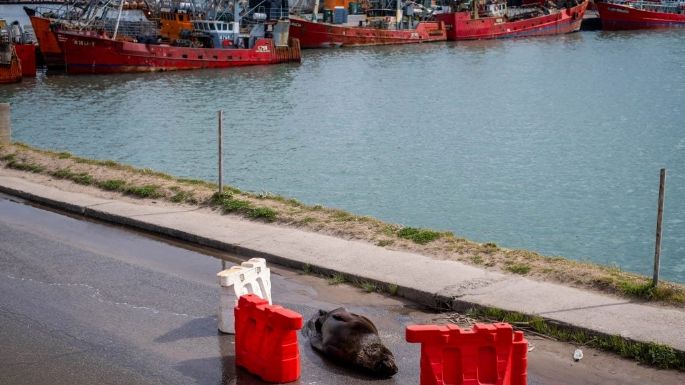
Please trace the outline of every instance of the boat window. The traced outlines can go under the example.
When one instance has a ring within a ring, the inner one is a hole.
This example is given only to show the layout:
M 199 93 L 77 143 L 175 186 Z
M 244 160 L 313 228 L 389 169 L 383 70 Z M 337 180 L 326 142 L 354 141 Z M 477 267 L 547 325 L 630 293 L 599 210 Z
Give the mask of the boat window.
M 203 59 L 203 55 L 198 55 L 198 59 Z
M 209 23 L 205 23 L 205 28 L 207 31 L 211 30 L 210 25 L 209 27 Z
M 228 31 L 232 31 L 233 29 L 232 30 L 233 25 L 232 23 L 228 25 Z

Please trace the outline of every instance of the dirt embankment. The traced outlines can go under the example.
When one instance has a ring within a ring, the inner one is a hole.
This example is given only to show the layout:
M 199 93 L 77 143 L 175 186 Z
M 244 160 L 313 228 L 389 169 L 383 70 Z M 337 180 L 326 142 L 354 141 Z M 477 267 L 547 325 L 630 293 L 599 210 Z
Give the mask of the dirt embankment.
M 666 282 L 654 288 L 647 277 L 625 272 L 616 267 L 574 261 L 561 257 L 543 256 L 531 251 L 502 248 L 493 243 L 476 243 L 449 233 L 385 223 L 370 217 L 356 215 L 340 210 L 306 205 L 296 200 L 266 193 L 261 194 L 247 193 L 228 186 L 222 196 L 216 195 L 217 185 L 203 181 L 179 178 L 148 169 L 140 169 L 114 162 L 79 158 L 65 152 L 44 151 L 19 144 L 0 146 L 0 166 L 10 173 L 67 191 L 83 192 L 97 196 L 127 200 L 154 199 L 215 211 L 217 215 L 241 215 L 255 220 L 272 222 L 278 225 L 289 226 L 349 239 L 361 240 L 390 249 L 415 252 L 438 259 L 455 260 L 486 268 L 619 295 L 649 300 L 680 307 L 685 306 L 685 286 Z

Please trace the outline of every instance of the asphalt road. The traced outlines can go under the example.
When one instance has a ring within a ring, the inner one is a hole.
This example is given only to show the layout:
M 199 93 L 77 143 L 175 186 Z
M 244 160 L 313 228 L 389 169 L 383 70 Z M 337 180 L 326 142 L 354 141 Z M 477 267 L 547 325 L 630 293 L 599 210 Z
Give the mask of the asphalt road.
M 217 333 L 218 285 L 216 275 L 222 265 L 217 257 L 237 261 L 233 256 L 192 248 L 119 228 L 70 217 L 9 200 L 0 196 L 0 374 L 0 384 L 262 384 L 255 377 L 235 367 L 233 337 Z M 434 322 L 443 316 L 423 311 L 398 299 L 367 293 L 346 285 L 330 286 L 323 279 L 272 266 L 272 292 L 276 303 L 300 312 L 308 320 L 319 308 L 329 310 L 343 305 L 374 320 L 387 346 L 395 353 L 400 372 L 392 379 L 376 380 L 335 365 L 315 353 L 301 335 L 302 378 L 295 384 L 419 384 L 419 345 L 404 343 L 404 327 L 409 324 Z M 607 354 L 585 349 L 585 358 L 576 364 L 571 358 L 575 346 L 528 336 L 533 349 L 529 354 L 529 384 L 668 384 L 683 383 L 680 373 L 645 368 Z

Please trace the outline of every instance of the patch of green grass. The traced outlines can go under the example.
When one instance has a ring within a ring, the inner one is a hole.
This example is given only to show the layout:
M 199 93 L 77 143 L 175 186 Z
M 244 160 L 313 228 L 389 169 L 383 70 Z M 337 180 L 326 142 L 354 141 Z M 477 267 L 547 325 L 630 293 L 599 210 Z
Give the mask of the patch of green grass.
M 90 175 L 86 173 L 80 173 L 72 176 L 71 180 L 79 184 L 86 185 L 91 185 L 95 183 L 94 178 Z
M 98 183 L 99 187 L 105 190 L 112 191 L 119 191 L 123 189 L 123 186 L 127 183 L 123 180 L 117 179 L 113 179 L 109 180 L 106 180 Z
M 13 159 L 7 163 L 6 167 L 22 171 L 26 171 L 34 173 L 41 173 L 45 171 L 45 167 L 37 164 L 28 162 L 24 162 Z
M 176 180 L 179 182 L 187 184 L 196 185 L 203 185 L 207 183 L 209 183 L 205 181 L 196 179 L 184 178 L 177 178 Z
M 638 298 L 647 299 L 652 299 L 655 287 L 650 283 L 619 282 L 619 286 L 620 290 L 625 294 Z
M 617 280 L 615 283 L 623 294 L 640 299 L 662 301 L 678 303 L 685 303 L 685 291 L 681 288 L 661 284 L 655 287 L 651 281 L 636 282 L 625 280 Z
M 74 174 L 68 169 L 60 169 L 56 171 L 51 173 L 52 176 L 57 178 L 60 179 L 68 179 Z
M 262 219 L 268 221 L 274 221 L 277 216 L 277 212 L 271 208 L 261 207 L 256 207 L 258 208 L 253 208 L 248 211 L 248 217 L 255 219 Z
M 174 177 L 168 174 L 162 172 L 156 171 L 150 168 L 144 168 L 138 171 L 142 174 L 144 175 L 148 175 L 158 177 L 169 180 L 173 180 L 175 178 Z
M 531 266 L 526 264 L 518 263 L 514 263 L 504 268 L 508 271 L 516 274 L 525 275 L 529 273 L 531 269 Z
M 299 221 L 299 222 L 301 225 L 305 225 L 311 223 L 316 222 L 316 218 L 308 216 Z
M 234 199 L 229 199 L 222 202 L 221 207 L 224 213 L 233 213 L 237 212 L 242 213 L 248 212 L 251 208 L 251 204 L 247 201 Z
M 391 225 L 387 224 L 389 225 L 384 225 L 381 230 L 381 232 L 385 235 L 389 237 L 391 237 L 395 236 L 396 232 L 398 231 L 398 227 L 394 225 Z
M 360 284 L 361 289 L 366 292 L 369 293 L 377 291 L 378 289 L 376 285 L 376 284 L 366 281 L 365 281 Z
M 14 154 L 8 154 L 1 157 L 0 156 L 0 160 L 8 162 L 11 162 L 15 160 L 16 158 L 16 154 L 12 153 Z
M 183 202 L 190 201 L 193 199 L 193 194 L 192 192 L 184 191 L 178 191 L 176 194 L 171 197 L 171 201 L 175 203 L 179 203 Z
M 659 344 L 632 341 L 616 335 L 594 335 L 585 331 L 566 328 L 548 322 L 540 317 L 534 317 L 515 312 L 510 312 L 493 308 L 480 308 L 476 309 L 470 309 L 466 312 L 470 317 L 527 326 L 537 332 L 564 341 L 612 352 L 620 355 L 625 358 L 634 359 L 642 363 L 664 369 L 672 369 L 685 370 L 685 353 L 679 352 L 668 346 Z
M 353 215 L 347 212 L 341 211 L 335 211 L 332 216 L 334 220 L 342 222 L 352 221 L 355 219 Z
M 95 181 L 93 177 L 87 173 L 83 172 L 84 173 L 75 173 L 71 171 L 72 170 L 68 169 L 61 169 L 51 173 L 51 175 L 57 178 L 70 180 L 76 183 L 84 185 L 91 185 L 95 183 Z
M 437 232 L 431 230 L 408 227 L 404 227 L 397 234 L 399 237 L 411 240 L 416 243 L 424 245 L 439 238 L 441 234 Z
M 341 284 L 346 282 L 346 279 L 344 275 L 340 273 L 335 273 L 327 279 L 328 284 L 331 285 L 336 285 Z
M 394 241 L 392 240 L 380 240 L 376 242 L 376 245 L 382 247 L 388 246 L 394 244 Z
M 145 185 L 143 186 L 126 186 L 123 190 L 125 194 L 135 196 L 141 198 L 151 198 L 153 199 L 162 197 L 164 195 L 158 190 L 160 186 L 154 185 Z
M 287 199 L 286 202 L 287 203 L 293 206 L 298 207 L 304 207 L 305 205 L 301 202 L 298 200 L 294 198 L 289 198 L 291 199 Z
M 276 219 L 278 212 L 270 208 L 261 207 L 253 208 L 250 202 L 233 198 L 233 193 L 229 191 L 225 191 L 221 194 L 217 192 L 213 195 L 210 200 L 213 205 L 219 205 L 224 213 L 242 213 L 253 219 L 261 219 L 269 221 L 272 221 Z
M 478 265 L 483 264 L 484 261 L 482 256 L 478 255 L 473 255 L 475 256 L 471 256 L 470 261 L 471 259 L 471 262 Z
M 393 296 L 396 296 L 398 293 L 399 286 L 395 284 L 388 284 L 386 288 L 386 292 L 389 294 Z
M 482 253 L 483 252 L 487 254 L 491 254 L 496 252 L 499 250 L 498 246 L 494 243 L 486 243 L 481 246 Z
M 68 152 L 60 152 L 56 154 L 59 159 L 67 159 L 72 157 L 72 154 Z
M 311 265 L 306 263 L 306 264 L 303 265 L 302 268 L 304 274 L 310 274 L 312 271 L 312 267 Z
M 224 202 L 232 199 L 233 195 L 231 192 L 225 191 L 223 193 L 215 192 L 210 199 L 211 204 L 216 205 L 223 205 Z

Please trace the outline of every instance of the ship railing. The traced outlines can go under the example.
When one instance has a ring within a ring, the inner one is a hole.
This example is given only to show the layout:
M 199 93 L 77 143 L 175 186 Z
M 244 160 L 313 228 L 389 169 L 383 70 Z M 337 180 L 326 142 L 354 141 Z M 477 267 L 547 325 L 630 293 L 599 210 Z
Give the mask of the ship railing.
M 641 10 L 665 13 L 680 13 L 685 7 L 685 1 L 680 0 L 674 1 L 659 1 L 637 0 L 605 0 L 608 4 L 622 5 Z
M 156 23 L 148 21 L 120 21 L 118 32 L 118 34 L 131 37 L 155 37 L 159 34 Z M 116 23 L 116 19 L 106 19 L 102 20 L 98 20 L 90 26 L 96 30 L 104 30 L 108 35 L 113 35 Z

